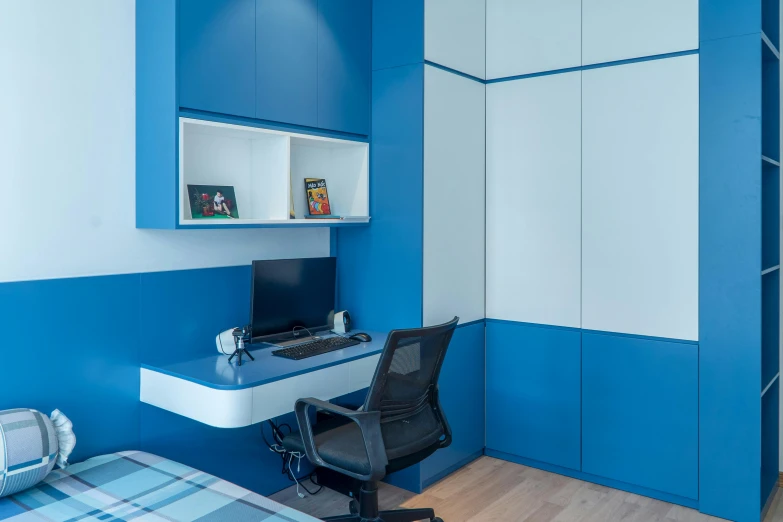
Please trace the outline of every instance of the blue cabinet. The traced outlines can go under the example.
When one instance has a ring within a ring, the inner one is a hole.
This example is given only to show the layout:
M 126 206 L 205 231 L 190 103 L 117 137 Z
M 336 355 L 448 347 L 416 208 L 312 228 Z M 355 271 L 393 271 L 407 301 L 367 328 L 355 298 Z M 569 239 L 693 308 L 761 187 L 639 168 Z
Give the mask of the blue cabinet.
M 371 2 L 364 0 L 318 0 L 318 64 L 317 68 L 318 100 L 318 126 L 325 129 L 365 135 L 369 134 L 370 116 L 371 26 Z
M 179 107 L 247 117 L 255 117 L 256 80 L 255 75 L 255 40 L 256 10 L 255 0 L 179 0 L 178 5 L 178 45 Z
M 256 0 L 256 118 L 314 127 L 318 127 L 317 61 L 318 57 L 318 0 Z
M 584 333 L 582 341 L 582 409 L 582 472 L 592 474 L 690 499 L 698 499 L 698 346 L 694 344 L 652 340 L 604 334 Z
M 580 470 L 580 365 L 581 361 L 580 330 L 502 322 L 488 321 L 486 340 L 486 443 L 487 449 L 576 470 Z
M 421 463 L 421 480 L 424 486 L 438 480 L 455 469 L 480 455 L 484 449 L 485 405 L 485 359 L 484 354 L 485 330 L 483 322 L 458 328 L 455 332 L 447 352 L 439 379 L 439 387 L 441 404 L 452 430 L 452 444 L 448 447 L 438 451 Z

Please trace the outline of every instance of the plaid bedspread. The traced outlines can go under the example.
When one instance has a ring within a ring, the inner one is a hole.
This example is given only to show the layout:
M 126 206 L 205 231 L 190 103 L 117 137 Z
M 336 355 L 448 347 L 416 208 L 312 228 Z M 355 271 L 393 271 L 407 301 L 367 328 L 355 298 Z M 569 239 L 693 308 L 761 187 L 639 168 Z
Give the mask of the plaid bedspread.
M 274 522 L 316 522 L 316 519 L 235 485 L 181 464 L 143 452 L 130 451 L 97 457 L 53 472 L 36 487 L 0 500 L 0 520 L 10 520 L 14 522 L 117 521 L 130 520 L 148 522 L 168 521 L 241 522 L 259 521 Z

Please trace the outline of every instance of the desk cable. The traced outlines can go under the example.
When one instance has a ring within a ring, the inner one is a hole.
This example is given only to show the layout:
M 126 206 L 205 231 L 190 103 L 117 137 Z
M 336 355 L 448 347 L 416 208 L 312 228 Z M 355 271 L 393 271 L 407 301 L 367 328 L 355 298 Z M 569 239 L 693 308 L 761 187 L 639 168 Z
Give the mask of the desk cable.
M 292 468 L 293 460 L 297 459 L 296 472 L 299 472 L 301 467 L 301 459 L 306 456 L 300 452 L 289 452 L 283 446 L 282 442 L 285 435 L 281 429 L 287 428 L 290 435 L 291 431 L 290 425 L 286 424 L 277 425 L 271 420 L 267 420 L 271 430 L 274 443 L 270 443 L 267 439 L 263 429 L 263 424 L 261 424 L 261 433 L 263 441 L 272 452 L 278 454 L 282 460 L 282 474 L 287 475 L 289 479 L 295 482 L 297 486 L 297 495 L 301 498 L 305 498 L 305 494 L 300 491 L 300 488 L 312 496 L 317 494 L 324 488 L 314 480 L 315 471 L 311 472 L 309 476 L 305 477 L 298 477 Z M 307 478 L 319 488 L 314 491 L 310 491 L 301 481 Z

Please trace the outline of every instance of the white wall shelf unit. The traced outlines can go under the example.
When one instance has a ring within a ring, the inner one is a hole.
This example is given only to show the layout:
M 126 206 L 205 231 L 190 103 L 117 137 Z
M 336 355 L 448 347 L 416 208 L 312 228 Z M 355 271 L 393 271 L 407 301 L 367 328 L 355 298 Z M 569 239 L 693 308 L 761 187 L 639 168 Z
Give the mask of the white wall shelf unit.
M 181 117 L 179 121 L 179 210 L 178 223 L 180 227 L 285 226 L 335 226 L 365 224 L 369 222 L 369 143 L 316 136 Z M 189 185 L 230 186 L 234 188 L 239 219 L 193 218 Z M 307 219 L 308 205 L 304 185 L 304 178 L 321 178 L 326 180 L 332 214 L 340 218 Z M 288 215 L 292 199 L 295 212 L 293 218 Z

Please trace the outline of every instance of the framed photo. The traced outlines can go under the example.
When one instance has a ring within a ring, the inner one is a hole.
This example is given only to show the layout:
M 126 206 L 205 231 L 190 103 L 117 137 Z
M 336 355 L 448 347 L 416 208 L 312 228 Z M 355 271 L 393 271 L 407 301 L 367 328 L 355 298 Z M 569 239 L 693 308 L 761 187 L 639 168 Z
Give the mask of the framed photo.
M 234 187 L 230 186 L 194 185 L 187 185 L 192 220 L 193 219 L 239 219 L 239 214 Z

